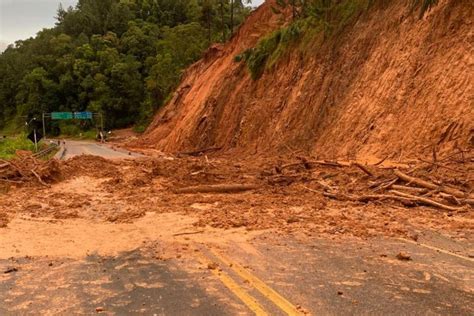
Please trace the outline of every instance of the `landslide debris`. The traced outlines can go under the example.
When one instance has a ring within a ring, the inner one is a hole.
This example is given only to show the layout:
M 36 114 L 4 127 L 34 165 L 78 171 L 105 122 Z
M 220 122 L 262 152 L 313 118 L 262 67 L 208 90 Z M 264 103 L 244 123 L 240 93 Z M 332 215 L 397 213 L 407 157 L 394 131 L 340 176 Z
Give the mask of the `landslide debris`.
M 2 204 L 0 211 L 4 222 L 18 215 L 59 220 L 71 218 L 82 218 L 113 223 L 130 223 L 150 213 L 180 213 L 197 218 L 195 230 L 202 231 L 209 227 L 225 229 L 244 228 L 250 230 L 272 229 L 289 233 L 344 235 L 367 237 L 382 235 L 413 238 L 426 229 L 444 231 L 455 237 L 466 237 L 474 232 L 472 205 L 474 181 L 470 175 L 474 173 L 474 153 L 460 152 L 452 157 L 440 156 L 436 162 L 411 161 L 403 164 L 385 161 L 380 164 L 362 165 L 353 161 L 318 160 L 314 157 L 295 156 L 272 158 L 239 159 L 227 156 L 170 156 L 119 161 L 108 161 L 98 157 L 82 156 L 59 164 L 64 179 L 50 188 L 25 186 L 10 190 L 8 194 L 1 196 Z M 237 186 L 249 186 L 247 191 L 178 191 L 188 188 Z M 418 180 L 412 182 L 405 175 Z M 428 188 L 422 183 L 431 183 Z
M 0 160 L 0 183 L 5 186 L 7 184 L 39 184 L 47 186 L 60 180 L 61 178 L 61 172 L 59 168 L 59 163 L 55 160 L 51 160 L 47 162 L 37 159 L 30 155 L 8 161 Z
M 268 1 L 252 14 L 230 43 L 212 48 L 204 58 L 189 68 L 170 102 L 161 109 L 143 137 L 129 146 L 155 148 L 167 152 L 189 152 L 217 148 L 221 151 L 249 155 L 277 155 L 302 149 L 306 154 L 327 158 L 341 157 L 366 161 L 388 156 L 393 159 L 431 156 L 432 150 L 445 154 L 472 149 L 474 137 L 473 85 L 474 79 L 470 57 L 472 32 L 473 9 L 470 1 L 442 1 L 422 19 L 410 12 L 410 6 L 405 1 L 386 1 L 384 5 L 373 5 L 333 38 L 326 38 L 312 27 L 302 32 L 302 37 L 287 47 L 278 60 L 256 81 L 252 80 L 244 62 L 236 62 L 235 57 L 254 47 L 274 30 L 284 27 L 286 22 L 272 12 L 273 1 Z

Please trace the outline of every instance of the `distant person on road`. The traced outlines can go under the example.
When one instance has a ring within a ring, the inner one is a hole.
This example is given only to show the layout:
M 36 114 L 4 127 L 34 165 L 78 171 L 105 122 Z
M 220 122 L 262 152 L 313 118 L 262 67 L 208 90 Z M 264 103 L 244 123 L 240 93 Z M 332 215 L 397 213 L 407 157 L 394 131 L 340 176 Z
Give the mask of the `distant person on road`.
M 100 141 L 101 143 L 105 143 L 106 142 L 105 139 L 105 135 L 103 130 L 101 128 L 99 131 L 99 135 Z

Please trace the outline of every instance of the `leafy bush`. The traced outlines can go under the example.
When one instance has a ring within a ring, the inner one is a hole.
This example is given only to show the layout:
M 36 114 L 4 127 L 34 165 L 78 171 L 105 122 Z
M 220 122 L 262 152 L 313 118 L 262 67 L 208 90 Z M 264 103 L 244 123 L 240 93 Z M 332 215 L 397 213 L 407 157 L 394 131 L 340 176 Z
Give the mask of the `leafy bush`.
M 12 138 L 4 138 L 0 139 L 0 159 L 10 159 L 14 158 L 17 150 L 23 150 L 34 151 L 34 144 L 27 138 L 25 133 L 20 135 Z
M 61 134 L 61 135 L 68 136 L 79 136 L 82 132 L 83 134 L 83 129 L 81 128 L 77 125 L 72 122 L 65 122 L 67 121 L 59 123 L 59 126 Z
M 293 23 L 292 25 L 280 29 L 261 39 L 255 48 L 248 49 L 233 59 L 236 61 L 245 61 L 250 72 L 253 80 L 259 79 L 263 73 L 266 67 L 271 68 L 288 50 L 289 45 L 299 37 L 300 33 L 300 23 Z

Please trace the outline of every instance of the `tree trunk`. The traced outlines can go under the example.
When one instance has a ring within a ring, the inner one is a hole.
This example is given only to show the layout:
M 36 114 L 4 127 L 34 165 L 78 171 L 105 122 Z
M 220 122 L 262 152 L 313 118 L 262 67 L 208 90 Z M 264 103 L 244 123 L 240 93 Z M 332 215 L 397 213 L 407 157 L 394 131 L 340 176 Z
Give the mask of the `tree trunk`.
M 232 36 L 234 29 L 234 0 L 230 0 L 230 9 L 231 13 L 230 20 L 231 36 Z
M 226 39 L 225 23 L 224 12 L 224 0 L 221 0 L 220 3 L 221 18 L 222 36 L 222 42 L 225 43 Z

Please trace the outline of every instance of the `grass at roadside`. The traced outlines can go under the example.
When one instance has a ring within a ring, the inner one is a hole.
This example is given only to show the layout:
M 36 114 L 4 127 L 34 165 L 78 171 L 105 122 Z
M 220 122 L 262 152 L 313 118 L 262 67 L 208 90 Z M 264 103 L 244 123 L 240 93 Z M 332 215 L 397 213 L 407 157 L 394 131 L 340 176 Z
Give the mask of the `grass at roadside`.
M 60 139 L 64 139 L 64 138 L 68 139 L 79 140 L 95 140 L 97 136 L 97 131 L 95 130 L 91 130 L 87 131 L 83 131 L 75 133 L 64 133 L 54 138 Z
M 0 159 L 11 159 L 15 157 L 17 150 L 21 150 L 34 151 L 34 145 L 31 141 L 26 138 L 26 135 L 22 134 L 14 137 L 2 138 L 0 140 Z

